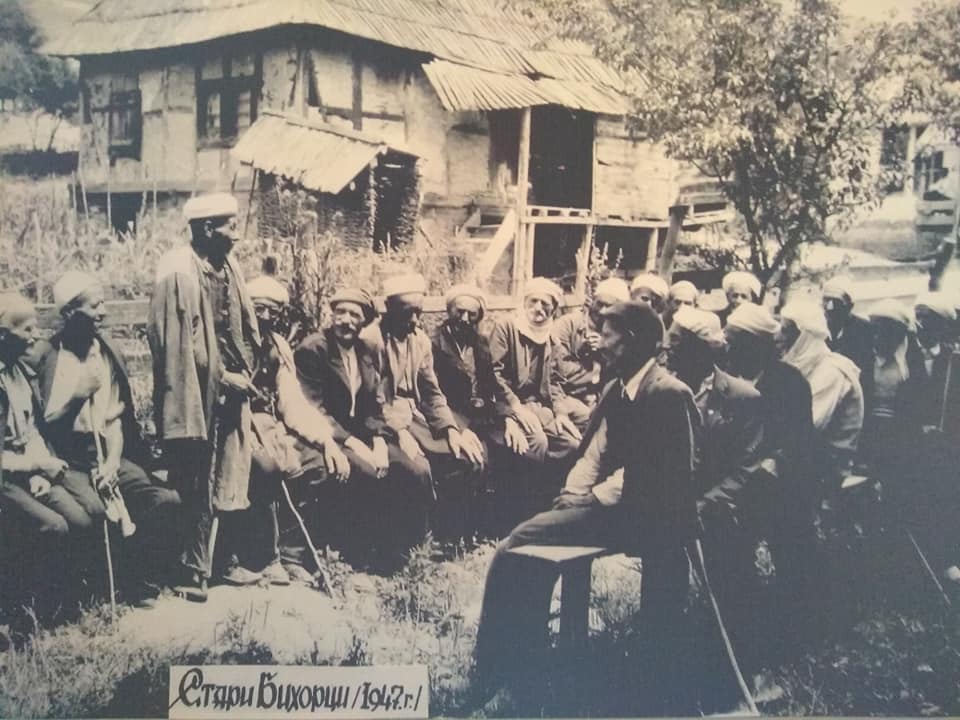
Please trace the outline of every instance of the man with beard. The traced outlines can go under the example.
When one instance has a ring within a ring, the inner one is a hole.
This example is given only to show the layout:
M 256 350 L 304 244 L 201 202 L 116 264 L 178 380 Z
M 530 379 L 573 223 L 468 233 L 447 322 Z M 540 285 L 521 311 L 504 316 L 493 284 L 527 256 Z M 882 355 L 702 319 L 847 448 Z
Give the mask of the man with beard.
M 563 494 L 553 508 L 519 525 L 498 547 L 487 576 L 475 654 L 480 684 L 485 692 L 495 696 L 487 705 L 492 711 L 514 693 L 526 692 L 535 698 L 545 671 L 550 600 L 557 575 L 557 566 L 510 551 L 524 545 L 576 545 L 599 546 L 643 556 L 644 579 L 640 610 L 651 663 L 642 674 L 656 697 L 655 714 L 669 713 L 679 699 L 680 659 L 677 642 L 682 638 L 689 569 L 684 546 L 694 537 L 695 501 L 692 475 L 694 455 L 693 439 L 697 418 L 690 390 L 655 362 L 663 332 L 661 321 L 646 303 L 616 303 L 603 313 L 601 352 L 615 379 L 607 385 L 590 422 Z M 610 505 L 592 489 L 618 469 L 622 469 L 622 496 Z M 523 705 L 508 709 L 522 713 Z
M 669 330 L 674 314 L 683 307 L 696 308 L 699 295 L 699 290 L 692 282 L 685 280 L 677 282 L 670 286 L 666 312 L 664 316 L 665 325 Z
M 854 362 L 859 369 L 862 377 L 871 374 L 873 369 L 873 336 L 869 321 L 853 313 L 854 303 L 851 295 L 852 279 L 846 276 L 837 276 L 827 281 L 822 288 L 822 301 L 829 332 L 827 343 L 830 349 L 845 356 Z
M 252 384 L 256 391 L 252 398 L 254 444 L 250 489 L 251 507 L 241 515 L 250 536 L 239 543 L 244 550 L 243 565 L 257 570 L 264 579 L 275 585 L 286 585 L 292 581 L 313 586 L 317 559 L 310 556 L 303 533 L 287 500 L 287 493 L 296 491 L 308 501 L 318 485 L 330 479 L 344 482 L 350 474 L 350 463 L 333 438 L 333 428 L 327 416 L 306 398 L 297 377 L 293 352 L 285 338 L 277 332 L 277 323 L 289 302 L 288 292 L 275 278 L 265 275 L 248 282 L 247 289 L 257 317 L 262 343 L 257 352 Z
M 65 461 L 53 455 L 40 430 L 42 411 L 33 384 L 34 372 L 23 360 L 36 343 L 37 317 L 33 304 L 19 294 L 3 292 L 0 296 L 0 407 L 6 408 L 2 450 L 3 477 L 0 481 L 0 505 L 5 523 L 10 523 L 11 528 L 29 535 L 32 552 L 14 552 L 9 565 L 14 576 L 3 578 L 4 590 L 21 589 L 42 590 L 37 599 L 58 604 L 79 575 L 88 570 L 92 555 L 79 556 L 78 550 L 94 550 L 99 520 L 103 517 L 104 509 L 86 474 L 70 470 Z
M 727 316 L 743 304 L 756 304 L 760 302 L 762 287 L 760 280 L 754 274 L 744 271 L 733 271 L 726 274 L 722 281 L 722 288 L 727 300 L 727 307 L 725 312 Z
M 666 282 L 659 276 L 651 272 L 644 272 L 634 278 L 631 283 L 630 290 L 632 300 L 645 303 L 652 307 L 656 313 L 662 317 L 666 309 L 666 304 L 669 293 L 669 288 Z
M 295 359 L 298 377 L 306 395 L 315 407 L 323 409 L 333 425 L 333 440 L 342 446 L 350 464 L 350 477 L 342 492 L 330 498 L 327 504 L 341 513 L 348 507 L 350 536 L 339 541 L 365 552 L 371 548 L 383 555 L 386 563 L 397 561 L 411 546 L 422 539 L 426 513 L 432 498 L 430 466 L 423 454 L 406 455 L 396 444 L 396 435 L 388 426 L 384 418 L 377 356 L 369 346 L 359 340 L 360 333 L 374 320 L 376 312 L 373 300 L 364 289 L 351 288 L 337 291 L 330 302 L 333 318 L 331 327 L 307 337 L 296 350 Z
M 162 442 L 170 477 L 182 500 L 184 524 L 181 579 L 174 590 L 191 601 L 204 602 L 212 561 L 214 512 L 244 510 L 249 506 L 248 491 L 251 463 L 251 418 L 249 402 L 254 349 L 260 345 L 259 331 L 240 267 L 230 253 L 239 238 L 236 228 L 237 202 L 232 195 L 221 193 L 191 198 L 183 209 L 192 234 L 192 244 L 170 250 L 159 262 L 148 317 L 147 335 L 153 357 L 154 401 L 158 438 Z M 228 572 L 229 580 L 239 583 L 257 582 L 257 576 L 232 568 Z
M 540 277 L 531 279 L 525 286 L 521 308 L 511 317 L 498 320 L 491 333 L 490 346 L 499 392 L 504 404 L 502 437 L 499 432 L 494 434 L 492 450 L 499 457 L 498 492 L 503 499 L 505 528 L 541 509 L 560 490 L 555 481 L 564 471 L 552 466 L 558 463 L 562 465 L 580 440 L 581 432 L 570 416 L 565 414 L 565 395 L 555 380 L 553 369 L 555 348 L 550 334 L 563 297 L 561 289 L 550 279 Z M 551 462 L 548 467 L 537 467 L 545 458 Z M 514 458 L 523 458 L 519 464 Z
M 601 316 L 604 310 L 616 303 L 629 301 L 630 293 L 627 284 L 618 278 L 609 278 L 598 283 L 594 290 L 590 304 L 581 312 L 564 315 L 555 322 L 552 332 L 555 359 L 554 378 L 565 396 L 563 408 L 580 430 L 584 427 L 608 377 L 604 377 L 599 351 Z
M 124 540 L 123 546 L 135 560 L 119 579 L 134 582 L 126 588 L 138 599 L 146 600 L 149 594 L 148 581 L 155 579 L 166 583 L 172 580 L 179 516 L 180 499 L 175 491 L 162 485 L 141 468 L 149 460 L 136 419 L 128 375 L 118 353 L 101 333 L 104 316 L 104 295 L 102 286 L 89 274 L 71 270 L 59 279 L 52 290 L 63 319 L 63 329 L 39 346 L 37 369 L 48 439 L 55 452 L 77 471 L 93 475 L 100 486 L 117 488 L 136 528 L 134 535 Z

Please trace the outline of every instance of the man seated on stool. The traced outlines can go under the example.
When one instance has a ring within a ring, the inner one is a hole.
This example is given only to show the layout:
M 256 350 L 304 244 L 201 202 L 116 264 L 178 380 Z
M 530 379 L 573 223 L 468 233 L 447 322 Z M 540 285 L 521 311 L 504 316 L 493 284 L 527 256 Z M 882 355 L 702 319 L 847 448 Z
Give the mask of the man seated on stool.
M 546 670 L 547 626 L 551 594 L 557 577 L 557 566 L 509 552 L 517 546 L 554 544 L 600 546 L 643 556 L 644 580 L 640 609 L 656 666 L 667 676 L 677 678 L 675 642 L 682 628 L 688 585 L 687 543 L 695 536 L 695 498 L 692 475 L 694 455 L 693 438 L 698 416 L 690 390 L 655 362 L 664 331 L 660 320 L 647 304 L 619 303 L 604 311 L 601 346 L 605 362 L 616 377 L 605 389 L 581 443 L 578 460 L 568 476 L 565 490 L 552 509 L 520 525 L 499 545 L 488 572 L 475 654 L 480 683 L 487 693 L 498 693 L 491 702 L 494 706 L 503 701 L 501 690 L 536 693 L 537 673 Z M 623 476 L 621 498 L 597 491 L 598 482 L 622 467 Z M 509 709 L 522 713 L 523 707 Z

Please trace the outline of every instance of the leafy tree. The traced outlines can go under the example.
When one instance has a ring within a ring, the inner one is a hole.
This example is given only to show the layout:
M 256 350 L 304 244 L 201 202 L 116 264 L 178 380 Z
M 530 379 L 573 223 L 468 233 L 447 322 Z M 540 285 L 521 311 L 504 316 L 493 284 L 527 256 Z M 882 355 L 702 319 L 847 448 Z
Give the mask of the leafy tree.
M 955 135 L 960 135 L 960 0 L 950 0 L 950 2 L 928 2 L 919 8 L 910 27 L 909 35 L 910 61 L 905 64 L 904 98 L 908 104 L 926 114 L 934 122 L 944 128 L 953 130 Z
M 0 98 L 20 100 L 29 108 L 41 110 L 62 118 L 71 116 L 76 112 L 79 89 L 75 70 L 67 61 L 42 55 L 37 51 L 43 39 L 20 0 L 1 0 L 0 5 Z
M 905 36 L 901 27 L 878 24 L 856 31 L 847 25 L 834 0 L 803 0 L 789 5 L 778 0 L 542 0 L 539 4 L 561 28 L 561 34 L 589 42 L 600 57 L 621 73 L 634 106 L 628 120 L 642 137 L 661 143 L 668 155 L 693 164 L 706 175 L 717 180 L 742 219 L 741 234 L 750 247 L 750 268 L 767 282 L 795 258 L 801 243 L 826 239 L 834 225 L 850 221 L 856 209 L 878 201 L 885 179 L 876 158 L 875 141 L 894 116 L 890 78 Z

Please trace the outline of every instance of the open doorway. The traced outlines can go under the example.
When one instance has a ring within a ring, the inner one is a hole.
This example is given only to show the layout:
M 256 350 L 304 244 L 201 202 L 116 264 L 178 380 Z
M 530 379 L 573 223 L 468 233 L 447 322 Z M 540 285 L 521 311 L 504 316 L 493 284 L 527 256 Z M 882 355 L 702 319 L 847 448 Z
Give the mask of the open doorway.
M 532 108 L 529 177 L 532 188 L 529 197 L 529 203 L 535 205 L 570 208 L 592 209 L 594 114 L 585 112 L 575 112 L 555 105 Z

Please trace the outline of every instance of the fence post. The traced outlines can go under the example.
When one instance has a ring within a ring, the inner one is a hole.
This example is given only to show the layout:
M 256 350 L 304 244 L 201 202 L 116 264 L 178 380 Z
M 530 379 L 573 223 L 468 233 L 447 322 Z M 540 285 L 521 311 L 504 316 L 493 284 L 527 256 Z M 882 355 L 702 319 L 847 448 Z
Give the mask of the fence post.
M 42 272 L 43 268 L 42 241 L 42 235 L 38 213 L 34 210 L 33 215 L 33 221 L 35 233 L 35 248 L 37 264 L 35 284 L 36 302 L 38 303 L 42 302 L 43 282 Z

